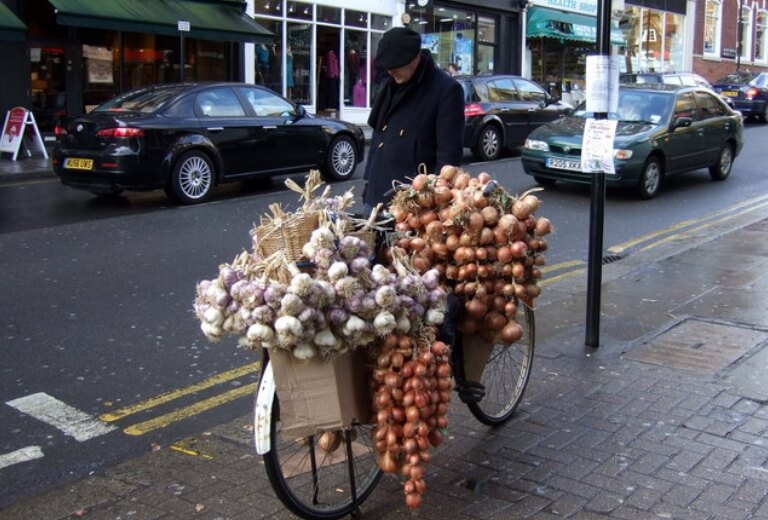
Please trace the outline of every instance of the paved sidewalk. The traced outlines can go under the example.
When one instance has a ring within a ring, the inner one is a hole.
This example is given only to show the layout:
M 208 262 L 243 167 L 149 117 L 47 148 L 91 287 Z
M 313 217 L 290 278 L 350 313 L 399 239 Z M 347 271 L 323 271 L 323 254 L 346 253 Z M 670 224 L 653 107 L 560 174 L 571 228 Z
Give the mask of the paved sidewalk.
M 612 518 L 617 519 L 768 519 L 768 236 L 768 209 L 759 209 L 633 254 L 603 267 L 601 348 L 585 348 L 585 275 L 545 286 L 536 311 L 538 338 L 531 383 L 516 419 L 496 430 L 480 425 L 455 398 L 449 416 L 450 436 L 428 465 L 427 490 L 419 512 L 407 511 L 398 480 L 386 477 L 362 508 L 363 518 L 494 519 Z M 167 447 L 0 512 L 0 519 L 216 519 L 291 518 L 273 494 L 251 440 L 249 415 L 183 442 L 189 455 Z

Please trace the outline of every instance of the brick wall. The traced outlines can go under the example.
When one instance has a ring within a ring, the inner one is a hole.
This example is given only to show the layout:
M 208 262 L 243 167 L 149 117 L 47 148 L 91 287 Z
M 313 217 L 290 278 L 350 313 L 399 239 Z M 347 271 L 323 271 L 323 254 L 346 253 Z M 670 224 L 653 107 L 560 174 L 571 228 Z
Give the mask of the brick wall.
M 711 82 L 715 81 L 726 74 L 736 69 L 736 58 L 703 58 L 703 46 L 705 11 L 706 0 L 696 1 L 695 16 L 695 28 L 693 50 L 693 71 L 701 75 Z M 723 0 L 720 48 L 736 49 L 738 36 L 738 0 Z M 754 70 L 759 71 L 768 70 L 768 64 L 756 64 L 749 60 L 742 60 L 740 66 L 741 70 Z M 754 48 L 755 36 L 755 24 L 753 20 L 752 28 L 753 32 L 751 41 Z M 746 6 L 753 4 L 752 0 L 742 0 L 742 4 Z M 756 10 L 752 16 L 756 19 Z

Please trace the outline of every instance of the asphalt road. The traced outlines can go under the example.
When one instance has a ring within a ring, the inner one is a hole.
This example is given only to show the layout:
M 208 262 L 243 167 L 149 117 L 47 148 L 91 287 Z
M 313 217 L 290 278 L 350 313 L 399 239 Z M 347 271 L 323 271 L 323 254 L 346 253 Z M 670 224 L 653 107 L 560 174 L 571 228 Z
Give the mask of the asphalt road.
M 273 201 L 295 207 L 296 197 L 279 180 L 224 186 L 209 203 L 191 208 L 169 205 L 161 191 L 103 199 L 60 186 L 54 179 L 0 186 L 0 354 L 0 424 L 0 509 L 22 497 L 36 494 L 64 480 L 77 478 L 236 417 L 248 412 L 256 379 L 255 355 L 236 348 L 232 339 L 211 345 L 201 333 L 191 310 L 196 281 L 216 276 L 218 266 L 249 246 L 249 230 Z M 617 246 L 626 253 L 648 246 L 670 234 L 720 218 L 738 218 L 738 205 L 763 204 L 762 195 L 768 193 L 762 151 L 768 148 L 768 126 L 748 124 L 744 153 L 736 160 L 731 177 L 724 183 L 712 182 L 705 170 L 670 179 L 657 199 L 643 202 L 627 191 L 609 190 L 605 213 L 605 250 Z M 558 185 L 538 194 L 543 202 L 539 214 L 549 216 L 556 229 L 547 258 L 551 270 L 546 276 L 567 276 L 569 270 L 586 267 L 589 238 L 589 186 Z M 513 155 L 493 163 L 464 165 L 469 171 L 488 171 L 511 192 L 520 193 L 536 185 L 523 173 L 519 159 Z M 336 193 L 360 184 L 361 168 L 355 180 L 332 185 Z

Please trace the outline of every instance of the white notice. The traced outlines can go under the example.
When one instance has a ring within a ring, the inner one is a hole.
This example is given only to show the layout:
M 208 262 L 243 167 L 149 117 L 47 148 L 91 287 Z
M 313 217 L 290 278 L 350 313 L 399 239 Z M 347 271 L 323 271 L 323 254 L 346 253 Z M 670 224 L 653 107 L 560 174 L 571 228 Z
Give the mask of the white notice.
M 607 174 L 615 174 L 613 157 L 614 141 L 617 125 L 617 120 L 601 119 L 599 120 L 588 118 L 585 125 L 583 139 L 581 160 L 582 172 L 587 173 L 603 172 Z
M 618 112 L 618 95 L 619 73 L 622 56 L 591 55 L 586 58 L 586 83 L 585 87 L 586 105 L 586 112 L 601 113 Z

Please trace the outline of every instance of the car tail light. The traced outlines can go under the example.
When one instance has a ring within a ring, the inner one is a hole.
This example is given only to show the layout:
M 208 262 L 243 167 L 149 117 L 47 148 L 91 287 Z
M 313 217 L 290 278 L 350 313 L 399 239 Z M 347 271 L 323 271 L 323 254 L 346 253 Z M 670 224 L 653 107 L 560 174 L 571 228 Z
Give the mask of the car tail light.
M 57 125 L 54 128 L 54 135 L 57 137 L 62 137 L 68 134 L 66 130 L 63 126 Z
M 485 111 L 482 106 L 478 104 L 473 103 L 465 105 L 464 112 L 465 117 L 469 117 L 473 116 L 484 115 Z
M 98 130 L 96 135 L 100 137 L 113 137 L 120 138 L 143 137 L 144 133 L 142 129 L 137 128 L 125 127 L 118 127 L 114 128 L 107 128 Z
M 752 99 L 755 98 L 758 94 L 758 89 L 754 88 L 749 88 L 744 96 L 748 99 Z

